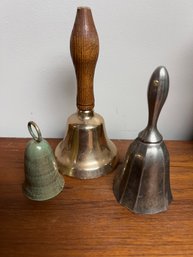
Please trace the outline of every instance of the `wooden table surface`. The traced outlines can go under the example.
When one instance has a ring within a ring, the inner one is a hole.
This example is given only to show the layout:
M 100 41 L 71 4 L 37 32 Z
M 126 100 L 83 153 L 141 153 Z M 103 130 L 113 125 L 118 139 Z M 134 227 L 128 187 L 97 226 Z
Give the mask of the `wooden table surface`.
M 178 256 L 193 256 L 193 142 L 171 141 L 166 142 L 170 153 L 171 165 L 171 182 L 174 199 L 167 212 L 154 215 L 135 215 L 117 203 L 112 192 L 112 183 L 115 172 L 103 177 L 97 179 L 84 181 L 71 178 L 65 176 L 66 186 L 62 193 L 53 199 L 43 202 L 37 202 L 29 200 L 22 194 L 22 183 L 24 178 L 23 163 L 23 155 L 27 139 L 1 139 L 0 140 L 0 257 L 45 257 L 65 257 L 69 256 L 78 257 L 113 256 L 111 257 L 138 256 L 169 256 L 173 257 Z M 130 141 L 116 140 L 114 141 L 118 148 L 121 162 L 122 162 L 127 148 Z M 49 142 L 54 149 L 59 140 L 50 139 Z

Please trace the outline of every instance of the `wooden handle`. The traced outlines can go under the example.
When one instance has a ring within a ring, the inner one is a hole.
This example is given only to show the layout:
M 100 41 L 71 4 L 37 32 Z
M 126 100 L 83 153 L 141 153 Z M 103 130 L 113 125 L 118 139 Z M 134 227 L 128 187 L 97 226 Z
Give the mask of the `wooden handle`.
M 71 36 L 70 45 L 71 55 L 73 62 L 76 74 L 77 82 L 77 105 L 78 109 L 82 111 L 91 110 L 94 108 L 94 101 L 93 84 L 95 68 L 98 57 L 99 51 L 99 41 L 97 33 L 92 16 L 91 10 L 86 7 L 81 7 L 77 9 L 77 13 L 74 25 Z
M 157 125 L 157 121 L 161 110 L 164 104 L 168 94 L 169 86 L 169 76 L 167 71 L 166 68 L 161 66 L 162 67 L 158 67 L 153 73 L 150 79 L 148 90 L 148 98 L 149 114 L 149 118 L 148 125 L 152 127 L 156 127 Z

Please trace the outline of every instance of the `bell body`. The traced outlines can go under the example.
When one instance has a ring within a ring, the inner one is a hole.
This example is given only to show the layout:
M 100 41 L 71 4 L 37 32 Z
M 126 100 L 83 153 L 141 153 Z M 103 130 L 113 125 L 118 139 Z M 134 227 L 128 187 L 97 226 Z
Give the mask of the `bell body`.
M 43 139 L 39 142 L 35 140 L 30 140 L 27 145 L 25 151 L 24 159 L 25 179 L 23 186 L 23 191 L 25 195 L 29 198 L 33 200 L 41 201 L 49 199 L 55 196 L 61 192 L 64 186 L 64 179 L 62 175 L 58 171 L 57 164 L 52 150 L 50 146 L 46 140 Z
M 67 132 L 66 135 L 56 148 L 55 153 L 56 158 L 60 172 L 65 175 L 71 176 L 82 179 L 91 179 L 99 177 L 108 173 L 112 171 L 116 165 L 118 160 L 117 155 L 117 150 L 115 146 L 112 141 L 107 138 L 106 134 L 105 127 L 103 118 L 98 114 L 91 111 L 79 111 L 68 118 Z
M 114 193 L 118 202 L 132 211 L 136 213 L 148 214 L 152 214 L 168 210 L 168 206 L 172 199 L 171 188 L 170 190 L 169 165 L 169 154 L 164 142 L 154 143 L 151 144 L 142 142 L 138 137 L 130 146 L 126 158 L 122 172 L 115 178 L 114 187 Z

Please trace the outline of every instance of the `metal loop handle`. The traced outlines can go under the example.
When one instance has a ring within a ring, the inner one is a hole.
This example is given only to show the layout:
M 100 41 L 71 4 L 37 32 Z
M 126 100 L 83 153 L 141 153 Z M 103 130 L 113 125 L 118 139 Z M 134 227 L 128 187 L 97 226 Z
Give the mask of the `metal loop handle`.
M 29 132 L 35 141 L 39 142 L 42 141 L 42 137 L 41 132 L 38 126 L 35 122 L 31 121 L 29 122 L 28 123 L 28 128 Z M 32 127 L 34 128 L 37 134 L 38 135 L 34 134 Z

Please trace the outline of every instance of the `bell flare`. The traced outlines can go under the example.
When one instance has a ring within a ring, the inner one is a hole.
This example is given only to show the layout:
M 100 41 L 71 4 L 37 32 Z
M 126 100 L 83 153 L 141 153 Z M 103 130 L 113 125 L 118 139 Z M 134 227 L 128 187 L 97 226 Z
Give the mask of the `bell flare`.
M 66 135 L 63 140 L 59 143 L 55 150 L 55 154 L 59 169 L 62 174 L 74 177 L 81 179 L 93 179 L 107 174 L 113 170 L 118 162 L 117 151 L 116 147 L 112 141 L 108 139 L 107 135 L 105 130 L 104 121 L 102 117 L 96 113 L 88 117 L 85 113 L 75 113 L 69 117 L 67 131 Z
M 42 201 L 47 200 L 54 197 L 60 193 L 63 189 L 64 185 L 64 179 L 62 175 L 58 171 L 57 164 L 52 150 L 50 146 L 46 140 L 42 139 L 40 143 L 33 140 L 29 141 L 26 147 L 25 152 L 24 160 L 25 178 L 23 185 L 23 192 L 29 199 L 38 201 Z
M 113 190 L 115 196 L 118 202 L 123 206 L 135 213 L 144 214 L 153 214 L 165 211 L 167 210 L 169 205 L 172 200 L 172 195 L 170 186 L 169 169 L 169 155 L 166 147 L 163 141 L 159 143 L 155 144 L 147 145 L 138 139 L 136 139 L 130 146 L 126 155 L 126 158 L 120 173 L 117 174 L 114 179 Z

